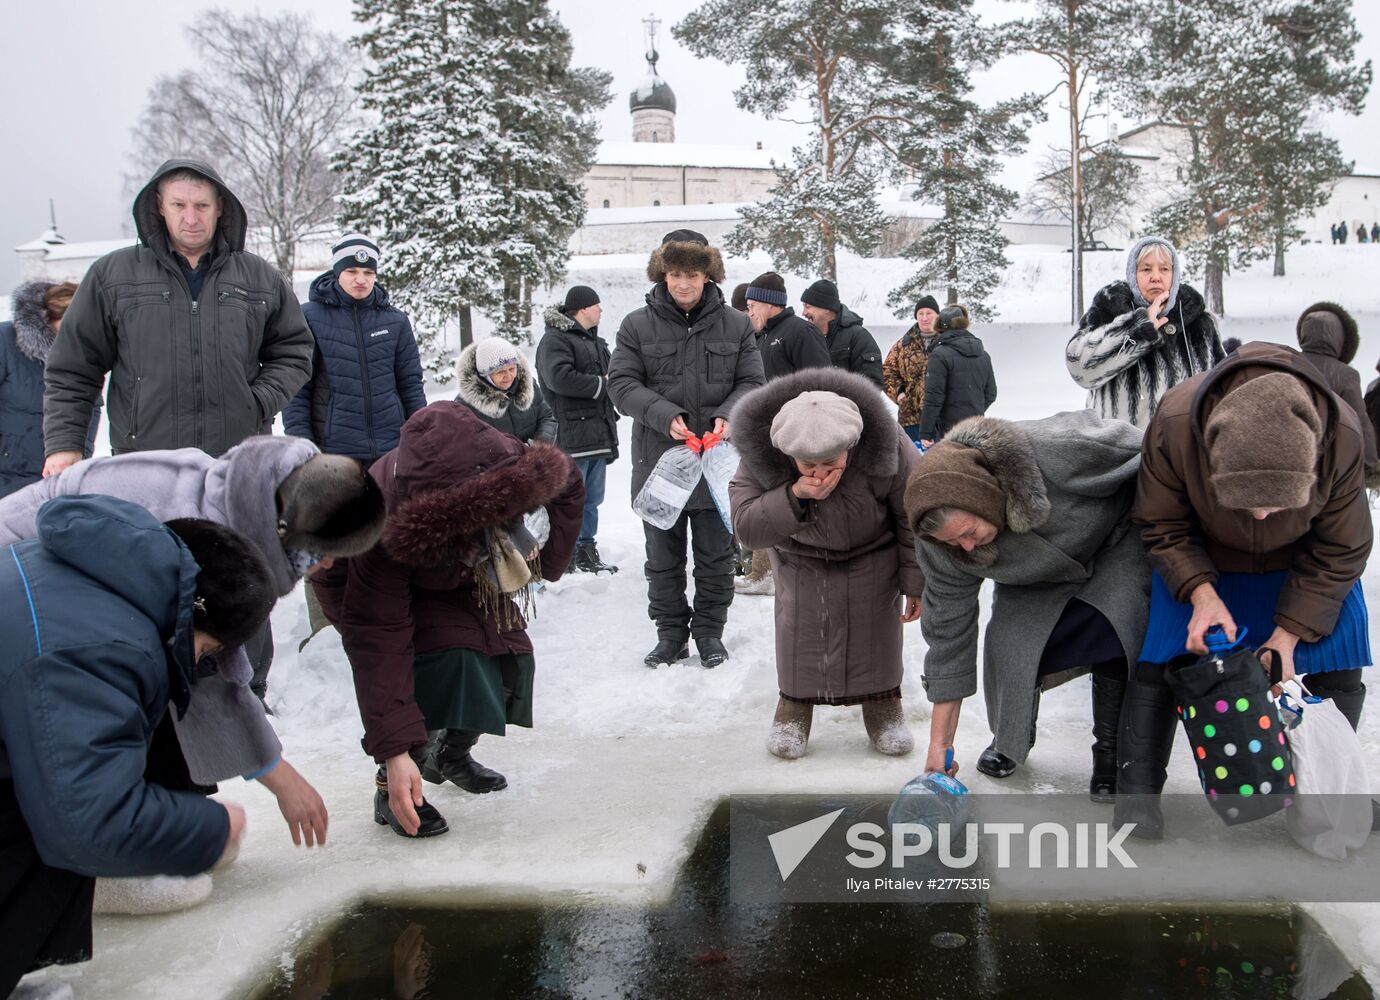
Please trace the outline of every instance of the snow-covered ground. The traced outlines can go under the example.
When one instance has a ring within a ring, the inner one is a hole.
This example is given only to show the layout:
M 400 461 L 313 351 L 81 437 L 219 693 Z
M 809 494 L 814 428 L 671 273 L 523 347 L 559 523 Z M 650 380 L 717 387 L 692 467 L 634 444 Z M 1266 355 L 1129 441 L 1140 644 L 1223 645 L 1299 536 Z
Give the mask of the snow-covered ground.
M 509 790 L 476 798 L 448 785 L 427 792 L 452 825 L 448 836 L 410 843 L 372 822 L 373 767 L 359 748 L 361 731 L 347 663 L 335 633 L 323 633 L 298 655 L 307 627 L 301 590 L 280 602 L 273 619 L 278 651 L 269 691 L 288 757 L 323 793 L 331 812 L 329 844 L 313 850 L 293 849 L 271 796 L 259 786 L 227 781 L 220 792 L 248 809 L 249 829 L 237 864 L 217 876 L 209 902 L 189 912 L 154 918 L 99 918 L 93 962 L 42 974 L 71 983 L 78 998 L 240 998 L 351 902 L 369 898 L 499 895 L 509 899 L 550 899 L 555 893 L 639 903 L 663 897 L 713 803 L 732 792 L 894 792 L 920 769 L 923 757 L 888 759 L 869 750 L 858 709 L 820 709 L 805 759 L 788 763 L 772 758 L 763 747 L 776 699 L 771 598 L 738 597 L 725 636 L 733 659 L 711 672 L 690 663 L 651 672 L 640 664 L 655 638 L 646 610 L 641 528 L 630 507 L 627 457 L 612 466 L 600 534 L 601 553 L 623 569 L 614 577 L 573 576 L 547 587 L 531 630 L 537 649 L 536 727 L 480 741 L 475 756 L 508 775 Z M 1083 398 L 1062 367 L 1064 293 L 1043 290 L 1048 271 L 1067 256 L 1027 254 L 1006 284 L 1002 323 L 979 329 L 994 360 L 1001 393 L 992 414 L 1021 420 L 1083 405 Z M 1380 248 L 1347 247 L 1291 254 L 1299 279 L 1237 274 L 1229 280 L 1227 334 L 1291 342 L 1297 310 L 1315 299 L 1334 298 L 1357 310 L 1365 334 L 1359 363 L 1380 357 Z M 980 698 L 966 705 L 956 747 L 964 778 L 978 791 L 1082 790 L 1089 767 L 1089 690 L 1085 679 L 1048 694 L 1041 705 L 1040 738 L 1028 765 L 1002 784 L 977 775 L 971 764 L 990 738 Z M 1380 904 L 1308 907 L 1348 954 L 1380 985 Z M 645 290 L 638 259 L 611 269 L 578 260 L 569 280 L 594 284 L 604 295 L 608 333 Z M 845 299 L 865 315 L 882 315 L 886 289 L 905 270 L 902 263 L 848 260 L 841 279 Z M 919 683 L 925 648 L 918 625 L 907 626 L 905 700 L 908 718 L 922 744 L 930 713 Z M 1380 789 L 1380 713 L 1372 706 L 1362 733 L 1375 785 Z M 1175 752 L 1169 791 L 1197 792 L 1187 752 Z M 1090 290 L 1119 272 L 1123 254 L 1090 271 Z M 730 282 L 753 276 L 765 262 L 732 262 Z M 885 349 L 901 328 L 875 325 Z M 1380 570 L 1364 577 L 1369 592 L 1380 593 Z

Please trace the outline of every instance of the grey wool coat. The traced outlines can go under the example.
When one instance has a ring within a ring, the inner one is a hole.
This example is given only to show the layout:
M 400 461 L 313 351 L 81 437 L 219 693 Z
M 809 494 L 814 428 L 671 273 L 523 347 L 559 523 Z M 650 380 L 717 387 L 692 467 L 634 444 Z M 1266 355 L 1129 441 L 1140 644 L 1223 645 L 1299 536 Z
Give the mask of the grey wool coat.
M 1029 753 L 1034 694 L 1042 652 L 1068 601 L 1076 597 L 1100 611 L 1114 628 L 1130 665 L 1136 662 L 1148 618 L 1150 571 L 1144 548 L 1129 518 L 1140 461 L 1142 430 L 1128 422 L 1104 419 L 1088 409 L 1020 423 L 979 416 L 959 423 L 944 439 L 976 448 L 1006 494 L 1007 524 L 991 545 L 971 553 L 917 536 L 917 549 L 926 580 L 921 622 L 927 645 L 924 686 L 931 703 L 960 700 L 976 693 L 980 587 L 986 578 L 996 583 L 991 616 L 984 637 L 984 693 L 996 750 L 1021 763 Z M 1044 678 L 1048 688 L 1086 672 L 1080 669 Z
M 754 550 L 769 549 L 776 582 L 776 657 L 780 692 L 790 697 L 834 704 L 855 702 L 900 686 L 902 675 L 902 595 L 919 596 L 925 586 L 904 509 L 904 490 L 918 453 L 894 420 L 878 388 L 865 377 L 837 369 L 811 368 L 778 378 L 745 396 L 735 407 L 729 426 L 743 461 L 729 486 L 733 529 L 740 542 Z M 771 421 L 788 401 L 809 390 L 831 391 L 854 401 L 863 416 L 863 432 L 835 491 L 823 501 L 800 504 L 788 492 L 799 476 L 792 459 L 771 444 Z

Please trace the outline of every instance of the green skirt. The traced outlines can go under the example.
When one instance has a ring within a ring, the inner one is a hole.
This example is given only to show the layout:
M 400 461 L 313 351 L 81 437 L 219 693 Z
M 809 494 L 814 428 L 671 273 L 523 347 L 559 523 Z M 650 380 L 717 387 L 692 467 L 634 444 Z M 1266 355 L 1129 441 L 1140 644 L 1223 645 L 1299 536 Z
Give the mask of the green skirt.
M 428 730 L 456 729 L 502 736 L 508 724 L 532 728 L 532 701 L 535 660 L 531 653 L 491 656 L 469 649 L 452 649 L 434 653 L 417 655 L 414 659 L 414 686 L 416 702 L 423 713 Z

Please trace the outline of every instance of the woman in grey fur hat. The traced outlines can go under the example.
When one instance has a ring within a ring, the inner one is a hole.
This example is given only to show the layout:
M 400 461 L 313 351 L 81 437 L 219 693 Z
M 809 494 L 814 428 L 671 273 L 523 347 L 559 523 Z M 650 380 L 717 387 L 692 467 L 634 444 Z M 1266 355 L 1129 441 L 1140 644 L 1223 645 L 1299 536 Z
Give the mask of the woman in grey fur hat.
M 1216 322 L 1198 291 L 1182 282 L 1181 258 L 1170 241 L 1161 236 L 1148 236 L 1138 241 L 1128 254 L 1125 280 L 1111 283 L 1098 291 L 1066 348 L 1066 365 L 1073 380 L 1089 392 L 1089 406 L 1105 418 L 1125 420 L 1145 428 L 1160 398 L 1170 387 L 1209 368 L 1225 357 Z
M 77 289 L 76 283 L 35 280 L 17 286 L 12 298 L 12 320 L 0 323 L 0 498 L 40 478 L 45 458 L 42 428 L 45 363 L 63 317 Z M 88 431 L 83 457 L 91 457 L 101 409 L 97 400 Z
M 745 396 L 734 409 L 731 422 L 742 462 L 729 487 L 735 536 L 754 550 L 769 550 L 776 582 L 776 660 L 780 695 L 767 749 L 778 758 L 795 759 L 805 754 L 815 705 L 861 705 L 863 721 L 873 748 L 886 755 L 907 755 L 915 746 L 901 707 L 902 625 L 918 619 L 924 584 L 902 502 L 908 476 L 917 459 L 916 449 L 892 417 L 874 385 L 864 377 L 832 368 L 809 368 L 775 380 Z

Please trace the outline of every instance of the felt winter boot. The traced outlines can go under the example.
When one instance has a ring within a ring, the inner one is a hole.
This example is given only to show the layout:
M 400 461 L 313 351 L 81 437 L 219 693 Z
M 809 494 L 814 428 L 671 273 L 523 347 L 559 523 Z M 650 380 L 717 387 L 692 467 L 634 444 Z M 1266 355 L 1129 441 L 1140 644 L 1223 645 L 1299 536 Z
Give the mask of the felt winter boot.
M 379 825 L 388 825 L 397 835 L 410 839 L 418 839 L 437 836 L 448 832 L 448 824 L 442 815 L 426 799 L 416 810 L 420 824 L 416 837 L 407 833 L 394 814 L 389 803 L 388 786 L 386 776 L 386 768 L 380 766 L 376 775 L 374 805 L 374 820 Z
M 775 594 L 774 579 L 768 550 L 756 550 L 752 555 L 750 568 L 746 575 L 735 582 L 735 594 L 771 596 Z
M 1126 689 L 1126 680 L 1093 673 L 1092 678 L 1092 710 L 1093 718 L 1092 775 L 1089 787 L 1090 799 L 1099 802 L 1113 802 L 1117 787 L 1118 756 L 1117 752 L 1121 711 Z
M 424 779 L 435 784 L 441 784 L 448 780 L 470 793 L 482 794 L 505 789 L 508 783 L 503 775 L 475 761 L 470 754 L 480 735 L 476 732 L 457 730 L 445 730 L 433 750 L 423 762 L 420 769 Z
M 140 915 L 163 914 L 184 910 L 200 904 L 208 898 L 213 888 L 212 878 L 207 872 L 187 877 L 160 875 L 142 877 L 98 878 L 95 885 L 92 912 L 99 915 Z
M 905 721 L 901 698 L 882 701 L 871 701 L 862 703 L 862 715 L 865 728 L 872 745 L 878 752 L 890 756 L 905 756 L 914 750 L 913 736 Z
M 1134 679 L 1127 684 L 1123 701 L 1118 742 L 1119 763 L 1113 824 L 1118 828 L 1131 823 L 1136 824 L 1131 835 L 1145 839 L 1157 840 L 1163 838 L 1163 817 L 1158 797 L 1164 787 L 1176 726 L 1173 697 L 1167 685 Z
M 812 721 L 813 705 L 779 698 L 767 746 L 770 753 L 781 759 L 792 760 L 802 757 L 806 753 Z

